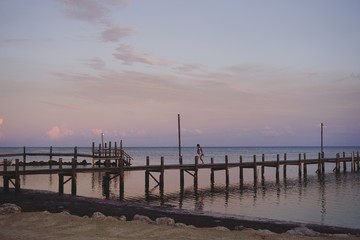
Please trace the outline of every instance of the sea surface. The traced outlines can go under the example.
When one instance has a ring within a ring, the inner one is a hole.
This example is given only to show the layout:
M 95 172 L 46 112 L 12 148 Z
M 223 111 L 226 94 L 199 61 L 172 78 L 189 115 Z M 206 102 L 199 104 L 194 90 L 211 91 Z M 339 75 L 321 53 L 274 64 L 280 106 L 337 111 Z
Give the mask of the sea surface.
M 192 210 L 209 214 L 239 216 L 254 219 L 266 219 L 346 227 L 359 229 L 360 215 L 360 172 L 351 173 L 349 162 L 345 173 L 342 166 L 339 174 L 333 172 L 334 164 L 325 164 L 325 174 L 321 176 L 316 175 L 316 165 L 308 165 L 307 176 L 298 177 L 298 166 L 288 166 L 286 179 L 282 173 L 282 166 L 280 170 L 280 180 L 276 181 L 274 168 L 266 168 L 264 181 L 259 177 L 258 182 L 254 186 L 253 169 L 244 169 L 244 184 L 240 187 L 239 174 L 239 168 L 230 168 L 230 185 L 226 188 L 224 171 L 215 171 L 215 186 L 210 186 L 210 169 L 199 169 L 198 187 L 194 188 L 192 175 L 185 173 L 185 180 L 184 189 L 180 189 L 179 170 L 165 170 L 165 182 L 164 191 L 162 195 L 154 180 L 150 179 L 150 192 L 145 193 L 145 176 L 144 171 L 125 172 L 125 182 L 124 201 L 139 202 L 152 205 L 164 205 L 171 207 Z M 227 155 L 230 162 L 238 162 L 241 155 L 244 161 L 252 161 L 255 154 L 260 162 L 263 153 L 267 161 L 276 160 L 278 153 L 282 161 L 285 153 L 288 160 L 296 160 L 305 155 L 307 159 L 317 159 L 320 147 L 208 147 L 204 146 L 203 150 L 205 155 L 204 161 L 209 164 L 212 157 L 215 163 L 223 163 Z M 147 155 L 150 159 L 150 164 L 159 164 L 162 156 L 166 165 L 179 163 L 179 149 L 175 147 L 125 147 L 124 150 L 134 158 L 131 165 L 145 165 Z M 77 195 L 98 198 L 107 198 L 103 186 L 103 173 L 77 173 Z M 58 175 L 29 175 L 21 177 L 21 188 L 53 191 L 58 193 Z M 335 158 L 337 153 L 350 157 L 352 153 L 360 151 L 360 147 L 324 147 L 324 153 L 325 157 Z M 182 147 L 181 152 L 184 164 L 194 163 L 196 152 L 196 147 Z M 114 178 L 110 183 L 110 190 L 109 199 L 120 199 L 119 178 Z M 23 147 L 17 148 L 0 148 L 0 154 L 9 153 L 23 153 Z M 49 153 L 50 147 L 44 148 L 26 148 L 27 153 Z M 74 148 L 62 147 L 53 147 L 53 153 L 69 153 L 74 152 Z M 27 156 L 26 161 L 48 161 L 49 157 Z M 80 153 L 91 154 L 92 148 L 80 147 L 76 150 Z M 71 193 L 70 182 L 65 187 L 65 193 Z M 22 161 L 21 157 L 7 157 L 7 160 L 13 161 L 18 158 Z M 78 161 L 85 160 L 91 164 L 93 159 L 78 158 Z M 71 157 L 63 157 L 64 162 L 71 161 Z M 153 173 L 154 178 L 158 178 L 158 174 Z M 4 184 L 0 177 L 0 186 Z

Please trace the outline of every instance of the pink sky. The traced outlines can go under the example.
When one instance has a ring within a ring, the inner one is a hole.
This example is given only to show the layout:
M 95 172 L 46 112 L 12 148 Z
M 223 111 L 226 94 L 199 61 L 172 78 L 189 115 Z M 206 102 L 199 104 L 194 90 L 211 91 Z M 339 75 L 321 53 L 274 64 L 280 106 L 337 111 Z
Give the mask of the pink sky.
M 180 1 L 80 0 L 76 1 L 4 0 L 0 2 L 0 128 L 0 146 L 91 146 L 91 141 L 100 142 L 102 132 L 108 142 L 123 140 L 126 146 L 177 146 L 177 115 L 181 114 L 182 145 L 193 146 L 197 143 L 210 146 L 253 146 L 320 145 L 320 122 L 325 124 L 325 145 L 360 145 L 360 46 L 360 30 L 359 1 L 306 1 L 292 2 L 276 0 L 269 3 L 262 1 Z

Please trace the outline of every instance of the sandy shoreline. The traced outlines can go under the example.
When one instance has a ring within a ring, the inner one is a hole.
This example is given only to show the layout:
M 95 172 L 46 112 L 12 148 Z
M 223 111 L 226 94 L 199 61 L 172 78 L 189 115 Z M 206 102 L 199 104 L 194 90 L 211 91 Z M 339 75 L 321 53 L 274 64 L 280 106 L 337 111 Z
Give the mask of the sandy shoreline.
M 126 235 L 126 239 L 150 239 L 148 233 L 152 233 L 153 239 L 184 239 L 184 235 L 191 239 L 220 239 L 246 239 L 301 239 L 305 236 L 289 234 L 293 229 L 306 229 L 305 234 L 312 236 L 305 239 L 345 239 L 359 239 L 360 229 L 351 229 L 314 225 L 279 222 L 272 222 L 258 221 L 211 216 L 203 214 L 195 214 L 194 212 L 164 207 L 154 207 L 133 203 L 96 199 L 66 195 L 60 195 L 56 193 L 22 190 L 19 195 L 13 192 L 5 193 L 0 188 L 0 204 L 7 203 L 14 203 L 22 208 L 23 213 L 0 216 L 1 239 L 29 239 L 29 234 L 33 234 L 34 238 L 41 239 L 56 239 L 60 238 L 75 239 L 110 239 Z M 121 222 L 115 218 L 125 215 L 128 220 L 132 220 L 135 214 L 148 216 L 152 220 L 163 217 L 172 218 L 177 223 L 196 226 L 196 229 L 184 229 L 171 226 L 159 226 L 152 224 L 147 224 L 131 221 Z M 109 217 L 102 220 L 91 218 L 94 212 L 100 212 Z M 242 231 L 221 231 L 212 229 L 218 226 L 225 227 L 231 230 L 240 228 Z M 106 227 L 98 228 L 103 223 L 98 221 L 106 222 Z M 68 212 L 73 215 L 64 215 L 63 211 Z M 74 226 L 69 226 L 69 222 L 73 222 Z M 270 235 L 270 231 L 278 233 Z M 60 237 L 61 232 L 66 235 Z M 46 211 L 56 214 L 44 213 Z M 106 231 L 101 234 L 97 232 Z M 47 231 L 44 227 L 48 226 Z

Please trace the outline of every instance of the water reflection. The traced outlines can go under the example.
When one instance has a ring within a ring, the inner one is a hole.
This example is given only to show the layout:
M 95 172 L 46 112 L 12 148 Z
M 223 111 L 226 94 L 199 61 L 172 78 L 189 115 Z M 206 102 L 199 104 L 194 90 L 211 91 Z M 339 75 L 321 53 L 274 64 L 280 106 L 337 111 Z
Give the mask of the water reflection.
M 200 185 L 194 185 L 193 179 L 189 178 L 185 179 L 185 184 L 180 186 L 176 172 L 166 175 L 165 188 L 161 190 L 152 180 L 151 187 L 146 191 L 144 184 L 144 172 L 125 172 L 125 188 L 123 192 L 120 191 L 120 178 L 114 175 L 110 175 L 111 179 L 106 186 L 104 179 L 105 174 L 100 172 L 92 172 L 77 174 L 78 190 L 77 194 L 83 196 L 114 199 L 122 199 L 126 201 L 134 201 L 154 205 L 165 205 L 177 208 L 237 215 L 303 222 L 309 222 L 359 228 L 357 223 L 360 209 L 356 207 L 360 199 L 360 191 L 358 187 L 360 180 L 360 173 L 328 173 L 324 175 L 307 175 L 300 178 L 294 177 L 283 178 L 279 181 L 266 175 L 255 186 L 251 180 L 241 184 L 237 175 L 230 179 L 231 185 L 221 184 L 222 177 L 220 173 L 221 180 L 214 184 L 209 184 L 208 175 L 198 180 Z M 57 192 L 58 180 L 57 175 L 34 176 L 30 175 L 21 177 L 22 188 L 43 189 Z M 70 193 L 70 185 L 66 183 L 65 193 Z M 247 179 L 252 177 L 251 171 Z

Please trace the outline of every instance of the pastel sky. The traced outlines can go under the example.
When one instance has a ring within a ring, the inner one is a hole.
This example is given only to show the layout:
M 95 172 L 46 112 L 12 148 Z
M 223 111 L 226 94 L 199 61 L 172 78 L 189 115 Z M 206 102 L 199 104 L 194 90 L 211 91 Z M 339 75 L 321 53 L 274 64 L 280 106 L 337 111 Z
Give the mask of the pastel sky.
M 360 0 L 303 0 L 299 1 L 277 0 L 150 0 L 0 0 L 0 146 L 90 146 L 93 141 L 100 143 L 102 131 L 105 141 L 123 141 L 125 146 L 177 146 L 177 114 L 181 115 L 182 146 L 193 146 L 197 143 L 207 146 L 320 146 L 320 123 L 324 123 L 324 144 L 334 146 L 360 146 Z

